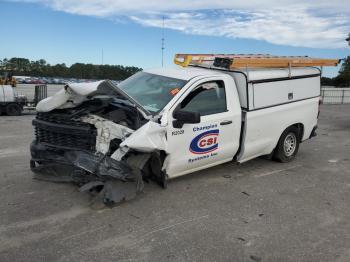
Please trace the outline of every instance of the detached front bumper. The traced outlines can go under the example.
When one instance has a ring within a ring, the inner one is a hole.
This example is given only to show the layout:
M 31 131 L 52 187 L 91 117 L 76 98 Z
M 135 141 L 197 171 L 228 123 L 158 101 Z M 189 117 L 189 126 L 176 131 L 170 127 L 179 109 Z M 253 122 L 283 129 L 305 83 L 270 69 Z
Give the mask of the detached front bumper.
M 101 153 L 78 150 L 69 150 L 51 146 L 33 141 L 30 148 L 32 158 L 30 162 L 31 169 L 35 174 L 35 178 L 42 180 L 57 182 L 72 182 L 81 186 L 79 191 L 99 191 L 97 197 L 105 203 L 116 203 L 134 198 L 138 192 L 142 191 L 143 185 L 141 172 L 132 168 L 123 161 L 117 161 Z

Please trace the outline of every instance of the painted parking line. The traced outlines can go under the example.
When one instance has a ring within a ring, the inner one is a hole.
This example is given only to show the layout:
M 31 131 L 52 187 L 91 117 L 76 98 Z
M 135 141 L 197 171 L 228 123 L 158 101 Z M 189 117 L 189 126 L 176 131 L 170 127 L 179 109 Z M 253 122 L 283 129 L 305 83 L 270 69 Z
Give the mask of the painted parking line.
M 272 175 L 280 173 L 286 171 L 294 169 L 303 166 L 301 165 L 297 165 L 293 166 L 283 169 L 276 170 L 260 174 L 254 175 L 254 177 L 258 178 Z

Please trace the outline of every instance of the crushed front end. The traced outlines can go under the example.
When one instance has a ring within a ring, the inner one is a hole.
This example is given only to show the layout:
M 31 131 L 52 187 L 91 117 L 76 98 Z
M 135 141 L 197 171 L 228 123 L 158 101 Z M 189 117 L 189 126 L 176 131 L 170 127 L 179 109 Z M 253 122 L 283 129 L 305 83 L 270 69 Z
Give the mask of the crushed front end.
M 162 127 L 146 118 L 135 105 L 124 99 L 119 94 L 112 92 L 115 87 L 109 82 L 101 82 L 87 95 L 78 89 L 66 87 L 65 96 L 58 94 L 56 98 L 47 99 L 46 104 L 40 104 L 36 118 L 32 121 L 35 129 L 35 139 L 32 143 L 30 149 L 32 158 L 30 162 L 31 169 L 35 174 L 35 178 L 55 182 L 71 182 L 80 186 L 80 191 L 92 192 L 94 196 L 93 201 L 101 201 L 106 204 L 112 204 L 131 199 L 143 190 L 143 182 L 151 178 L 161 182 L 163 175 L 161 170 L 165 155 L 162 150 L 147 148 L 138 150 L 137 146 L 133 145 L 137 140 L 141 129 L 145 130 L 144 135 L 151 130 L 162 133 Z M 50 108 L 46 110 L 45 106 L 49 107 L 53 103 L 59 104 L 54 109 Z M 146 140 L 141 146 L 148 145 Z

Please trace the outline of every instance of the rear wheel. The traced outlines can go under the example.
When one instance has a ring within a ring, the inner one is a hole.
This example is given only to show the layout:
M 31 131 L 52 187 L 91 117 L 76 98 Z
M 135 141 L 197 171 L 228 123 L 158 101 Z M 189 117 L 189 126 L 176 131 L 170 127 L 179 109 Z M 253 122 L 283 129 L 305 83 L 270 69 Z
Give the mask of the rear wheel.
M 10 116 L 17 116 L 21 115 L 22 111 L 22 107 L 20 105 L 13 103 L 12 104 L 8 104 L 5 109 L 7 115 Z
M 284 131 L 281 136 L 274 152 L 274 159 L 275 159 L 280 162 L 289 162 L 294 159 L 294 158 L 298 151 L 299 147 L 300 140 L 299 133 L 300 133 L 298 128 L 293 126 Z

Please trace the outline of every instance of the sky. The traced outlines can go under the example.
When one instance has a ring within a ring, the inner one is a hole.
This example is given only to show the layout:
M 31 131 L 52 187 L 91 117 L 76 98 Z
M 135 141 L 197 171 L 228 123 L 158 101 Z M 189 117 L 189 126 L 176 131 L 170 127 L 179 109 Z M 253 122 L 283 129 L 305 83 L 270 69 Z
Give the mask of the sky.
M 254 53 L 280 55 L 305 55 L 326 58 L 343 58 L 350 55 L 350 48 L 345 40 L 350 30 L 350 2 L 346 0 L 295 0 L 291 1 L 281 0 L 215 0 L 174 0 L 170 1 L 152 0 L 0 0 L 1 19 L 0 28 L 2 35 L 0 47 L 0 58 L 23 57 L 35 60 L 43 58 L 50 64 L 63 63 L 69 65 L 76 62 L 99 64 L 118 64 L 146 68 L 161 67 L 161 40 L 163 32 L 165 40 L 164 61 L 165 66 L 173 66 L 173 58 L 175 53 Z M 335 76 L 340 67 L 324 69 L 324 76 Z

